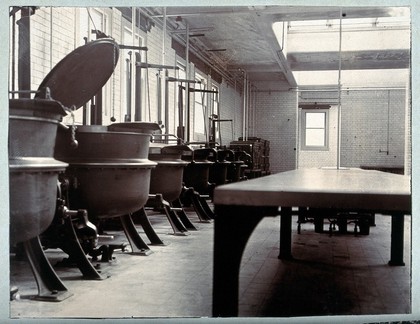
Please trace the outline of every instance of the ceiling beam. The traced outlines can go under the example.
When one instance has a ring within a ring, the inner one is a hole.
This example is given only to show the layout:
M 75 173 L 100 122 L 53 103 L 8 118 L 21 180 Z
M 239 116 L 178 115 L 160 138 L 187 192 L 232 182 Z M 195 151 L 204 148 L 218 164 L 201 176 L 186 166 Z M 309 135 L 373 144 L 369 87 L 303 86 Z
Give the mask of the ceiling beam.
M 282 71 L 291 88 L 297 88 L 297 83 L 283 51 L 272 28 L 273 21 L 271 15 L 264 15 L 256 14 L 252 16 L 256 25 L 260 31 L 260 35 L 264 38 L 269 45 L 273 55 L 274 59 L 277 63 L 279 67 Z
M 342 70 L 380 69 L 404 69 L 409 68 L 410 62 L 410 52 L 407 48 L 400 50 L 376 50 L 354 51 L 347 51 L 341 52 Z M 338 70 L 339 52 L 337 51 L 331 51 L 327 52 L 289 52 L 287 58 L 291 68 L 293 71 Z

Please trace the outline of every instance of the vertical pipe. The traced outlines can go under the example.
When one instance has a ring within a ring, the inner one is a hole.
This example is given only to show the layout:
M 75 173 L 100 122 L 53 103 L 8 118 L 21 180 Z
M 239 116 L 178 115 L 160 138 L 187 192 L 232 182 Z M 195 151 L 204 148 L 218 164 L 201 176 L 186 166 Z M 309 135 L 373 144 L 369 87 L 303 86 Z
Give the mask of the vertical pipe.
M 50 71 L 53 67 L 53 7 L 50 7 L 50 31 L 49 29 L 50 35 L 50 50 L 49 65 Z M 75 38 L 76 40 L 76 37 Z
M 137 121 L 141 121 L 142 117 L 142 92 L 141 85 L 142 87 L 141 76 L 141 69 L 140 65 L 141 61 L 141 56 L 139 52 L 135 52 L 135 105 L 135 113 L 134 120 Z
M 166 11 L 166 7 L 163 7 L 163 27 L 162 44 L 162 52 L 161 61 L 161 65 L 165 65 L 165 50 L 166 32 L 167 26 Z
M 166 69 L 164 79 L 165 77 L 164 94 L 164 110 L 165 116 L 164 118 L 165 134 L 169 134 L 169 84 L 168 77 L 169 77 L 168 73 L 168 69 Z
M 12 18 L 12 24 L 11 49 L 12 53 L 11 58 L 11 88 L 8 90 L 14 91 L 16 90 L 15 79 L 15 72 L 16 64 L 15 59 L 16 55 L 15 50 L 16 52 L 16 13 L 13 13 Z M 14 98 L 16 94 L 12 93 L 12 98 Z
M 130 103 L 130 110 L 128 113 L 128 121 L 132 121 L 132 107 L 135 107 L 135 96 L 134 96 L 136 91 L 135 82 L 133 82 L 135 79 L 134 73 L 135 71 L 135 58 L 130 56 L 130 99 L 129 97 Z M 132 12 L 132 45 L 136 45 L 136 14 L 137 10 L 136 7 L 132 7 L 131 14 Z
M 185 125 L 186 141 L 189 142 L 190 140 L 190 92 L 189 90 L 190 86 L 188 82 L 186 84 L 186 106 L 185 121 Z M 190 80 L 190 76 L 189 55 L 189 45 L 190 47 L 189 40 L 189 26 L 187 22 L 186 23 L 186 79 Z
M 242 128 L 243 126 L 242 133 L 243 140 L 246 140 L 246 116 L 247 112 L 246 108 L 247 102 L 247 97 L 246 93 L 247 89 L 247 81 L 246 76 L 244 71 L 243 86 L 243 123 Z
M 339 169 L 340 168 L 341 160 L 340 154 L 341 150 L 341 65 L 342 61 L 341 63 L 342 56 L 341 58 L 342 42 L 342 8 L 340 8 L 339 34 L 339 60 L 338 81 L 338 101 L 337 122 L 337 169 Z
M 299 167 L 300 148 L 301 134 L 301 128 L 300 130 L 301 122 L 300 124 L 301 115 L 300 111 L 299 106 L 300 105 L 296 104 L 296 112 L 295 116 L 297 116 L 296 121 L 295 128 L 296 126 L 296 145 L 295 160 L 296 160 L 295 164 L 295 168 L 298 169 Z M 296 103 L 300 102 L 299 101 L 299 93 L 297 88 L 296 90 Z
M 236 125 L 237 107 L 237 81 L 235 77 L 234 82 L 234 89 L 233 94 L 234 98 L 234 106 L 233 123 L 233 127 L 234 131 L 233 136 L 233 141 L 237 140 L 236 139 Z
M 126 112 L 127 112 L 124 120 L 126 121 L 130 121 L 131 119 L 131 106 L 132 102 L 131 101 L 132 95 L 131 91 L 132 89 L 131 84 L 132 86 L 131 71 L 132 52 L 130 51 L 128 52 L 129 58 L 126 59 L 126 66 L 127 70 L 126 77 L 126 85 L 127 83 L 126 92 L 126 105 L 127 103 Z
M 157 89 L 156 87 L 157 111 L 157 120 L 159 125 L 163 124 L 162 123 L 162 102 L 161 91 L 162 93 L 161 84 L 162 79 L 161 74 L 161 69 L 159 69 L 156 75 L 157 79 L 156 81 Z
M 389 155 L 389 151 L 390 137 L 390 90 L 388 90 L 388 96 L 387 101 L 388 99 L 387 112 L 387 155 Z
M 160 78 L 160 93 L 159 93 L 161 97 L 160 102 L 161 106 L 160 107 L 161 112 L 159 113 L 162 115 L 162 107 L 164 107 L 164 122 L 162 122 L 162 116 L 159 120 L 159 123 L 164 125 L 165 129 L 166 129 L 165 133 L 167 133 L 167 126 L 168 128 L 167 121 L 167 103 L 166 105 L 167 97 L 167 93 L 166 86 L 167 84 L 166 79 L 167 73 L 167 69 L 165 69 L 165 72 L 163 76 L 164 79 Z M 167 24 L 166 11 L 166 7 L 164 7 L 163 10 L 163 26 L 162 43 L 161 64 L 165 66 L 166 44 L 166 38 L 167 32 L 166 34 Z
M 247 77 L 246 88 L 246 94 L 247 98 L 246 105 L 246 140 L 248 140 L 249 134 L 249 121 L 250 103 L 250 90 L 249 92 L 250 86 L 250 82 Z
M 30 90 L 31 86 L 31 65 L 30 58 L 31 60 L 30 41 L 30 17 L 32 9 L 29 7 L 23 7 L 21 10 L 21 19 L 17 23 L 19 27 L 18 46 L 18 90 Z M 20 93 L 18 98 L 30 98 L 30 93 Z
M 178 119 L 179 123 L 177 135 L 180 139 L 184 140 L 185 139 L 184 122 L 184 117 L 183 110 L 184 106 L 183 97 L 183 87 L 181 82 L 178 86 Z

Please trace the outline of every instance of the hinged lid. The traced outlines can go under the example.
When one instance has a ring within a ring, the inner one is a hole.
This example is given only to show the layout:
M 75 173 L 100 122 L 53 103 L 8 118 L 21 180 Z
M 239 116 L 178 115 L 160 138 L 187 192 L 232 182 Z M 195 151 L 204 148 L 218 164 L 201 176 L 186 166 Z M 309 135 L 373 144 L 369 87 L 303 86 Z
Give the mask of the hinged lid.
M 101 38 L 79 47 L 66 56 L 49 72 L 40 85 L 39 89 L 47 87 L 50 89 L 52 98 L 60 102 L 66 107 L 72 107 L 79 108 L 92 98 L 105 84 L 112 74 L 118 61 L 119 55 L 119 48 L 117 43 L 111 38 Z
M 108 126 L 109 131 L 122 131 L 137 132 L 151 134 L 161 129 L 158 123 L 150 122 L 137 121 L 135 122 L 128 122 L 114 123 Z

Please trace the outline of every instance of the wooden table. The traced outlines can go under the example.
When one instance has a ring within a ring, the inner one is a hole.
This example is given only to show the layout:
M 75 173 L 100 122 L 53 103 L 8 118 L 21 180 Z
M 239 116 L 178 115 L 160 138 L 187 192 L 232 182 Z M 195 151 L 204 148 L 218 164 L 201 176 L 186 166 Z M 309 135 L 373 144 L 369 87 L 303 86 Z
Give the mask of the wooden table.
M 271 175 L 251 180 L 224 185 L 217 187 L 214 192 L 215 216 L 213 289 L 213 316 L 238 316 L 238 292 L 240 263 L 245 246 L 254 229 L 263 217 L 280 215 L 280 259 L 291 259 L 292 207 L 305 207 L 325 214 L 343 211 L 365 211 L 392 215 L 390 265 L 404 265 L 403 257 L 404 237 L 404 215 L 411 214 L 411 196 L 410 177 L 401 175 L 369 170 L 337 168 L 324 168 L 320 169 L 299 169 Z

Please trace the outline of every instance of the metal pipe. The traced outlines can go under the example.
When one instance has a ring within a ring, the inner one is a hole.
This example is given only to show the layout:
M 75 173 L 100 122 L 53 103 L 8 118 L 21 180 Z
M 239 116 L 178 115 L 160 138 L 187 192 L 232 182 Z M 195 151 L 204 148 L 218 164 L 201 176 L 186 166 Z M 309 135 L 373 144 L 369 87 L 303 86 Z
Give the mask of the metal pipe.
M 339 54 L 338 52 L 339 58 L 338 80 L 338 93 L 337 126 L 337 169 L 339 169 L 340 168 L 341 160 L 340 154 L 341 150 L 341 69 L 342 57 L 341 53 L 342 49 L 342 8 L 340 8 L 340 13 L 339 34 Z
M 31 90 L 31 67 L 30 34 L 30 17 L 32 9 L 29 7 L 22 7 L 21 12 L 21 19 L 18 20 L 17 23 L 19 27 L 18 44 L 18 90 Z M 30 95 L 26 93 L 22 93 L 18 95 L 21 98 L 30 98 Z
M 128 100 L 130 101 L 130 106 L 129 104 L 130 109 L 127 113 L 127 117 L 128 121 L 132 121 L 132 110 L 133 106 L 135 109 L 135 95 L 136 91 L 135 74 L 135 68 L 136 70 L 135 63 L 135 57 L 134 57 L 130 55 L 130 84 L 129 82 L 130 90 L 130 96 Z M 134 6 L 131 9 L 132 18 L 131 16 L 132 41 L 133 47 L 137 46 L 137 47 L 141 47 L 137 45 L 136 44 L 136 14 L 137 10 Z M 133 48 L 133 52 L 129 52 L 129 54 L 134 52 L 137 48 Z
M 159 93 L 160 97 L 160 104 L 159 109 L 160 109 L 159 113 L 160 115 L 158 118 L 159 124 L 163 124 L 165 128 L 167 127 L 166 122 L 168 121 L 166 107 L 167 109 L 167 105 L 166 100 L 167 100 L 166 87 L 167 83 L 166 78 L 164 80 L 161 76 L 159 70 L 159 85 L 158 85 L 160 89 Z M 166 46 L 167 25 L 166 12 L 166 7 L 163 7 L 163 26 L 162 43 L 161 64 L 165 66 Z M 162 107 L 164 107 L 164 114 L 165 122 L 162 121 Z M 167 70 L 165 70 L 165 76 L 167 75 Z
M 242 136 L 245 141 L 246 139 L 246 116 L 247 112 L 246 108 L 247 102 L 247 98 L 246 94 L 247 88 L 247 81 L 245 72 L 242 73 L 244 73 L 243 78 L 244 76 L 243 87 L 243 115 Z
M 11 72 L 11 87 L 9 90 L 15 91 L 15 73 L 16 63 L 15 59 L 16 55 L 15 50 L 16 52 L 16 9 L 15 8 L 11 14 L 12 16 L 12 44 L 11 49 L 12 53 Z M 14 95 L 12 95 L 12 98 L 14 98 Z
M 168 78 L 168 71 L 166 68 L 165 73 L 165 84 L 164 89 L 165 87 L 164 96 L 164 104 L 165 106 L 164 111 L 165 115 L 164 119 L 165 133 L 168 134 L 169 132 L 169 81 L 167 80 Z
M 161 125 L 162 123 L 162 97 L 161 93 L 162 91 L 161 82 L 162 80 L 161 75 L 161 71 L 159 70 L 156 75 L 157 79 L 156 81 L 157 87 L 156 91 L 157 107 L 157 116 L 158 124 Z
M 148 51 L 148 47 L 139 46 L 133 45 L 126 45 L 120 44 L 118 45 L 119 49 L 126 49 L 135 50 Z
M 126 70 L 127 68 L 126 77 L 126 85 L 127 83 L 126 92 L 127 90 L 126 95 L 127 114 L 125 118 L 124 117 L 124 121 L 131 120 L 131 106 L 132 102 L 131 101 L 132 93 L 132 89 L 131 85 L 132 81 L 131 76 L 131 66 L 132 54 L 131 50 L 128 54 L 129 56 L 130 57 L 126 59 Z
M 201 82 L 202 81 L 198 81 L 189 79 L 183 79 L 171 77 L 168 77 L 168 81 L 173 82 L 181 82 L 192 83 L 196 83 L 200 84 Z
M 141 60 L 141 56 L 139 52 L 135 52 L 135 63 L 136 61 L 135 68 L 135 113 L 134 120 L 137 121 L 141 121 L 142 119 L 142 94 L 141 83 L 142 85 L 141 76 L 141 69 L 138 64 Z
M 352 86 L 354 87 L 342 88 L 341 87 L 341 91 L 381 91 L 386 90 L 384 91 L 393 90 L 405 90 L 408 88 L 404 87 L 358 87 Z M 338 89 L 336 88 L 331 88 L 329 89 L 298 89 L 297 92 L 327 92 L 338 91 Z M 287 90 L 259 90 L 256 92 L 281 92 L 290 91 L 291 89 Z
M 142 68 L 149 68 L 166 69 L 179 69 L 179 67 L 170 66 L 170 65 L 152 64 L 141 62 L 136 65 Z
M 186 117 L 185 125 L 186 141 L 189 142 L 190 140 L 190 96 L 188 87 L 187 85 L 186 94 L 186 108 L 185 119 Z M 190 47 L 189 34 L 189 25 L 186 21 L 186 78 L 189 79 L 190 77 L 189 54 Z

